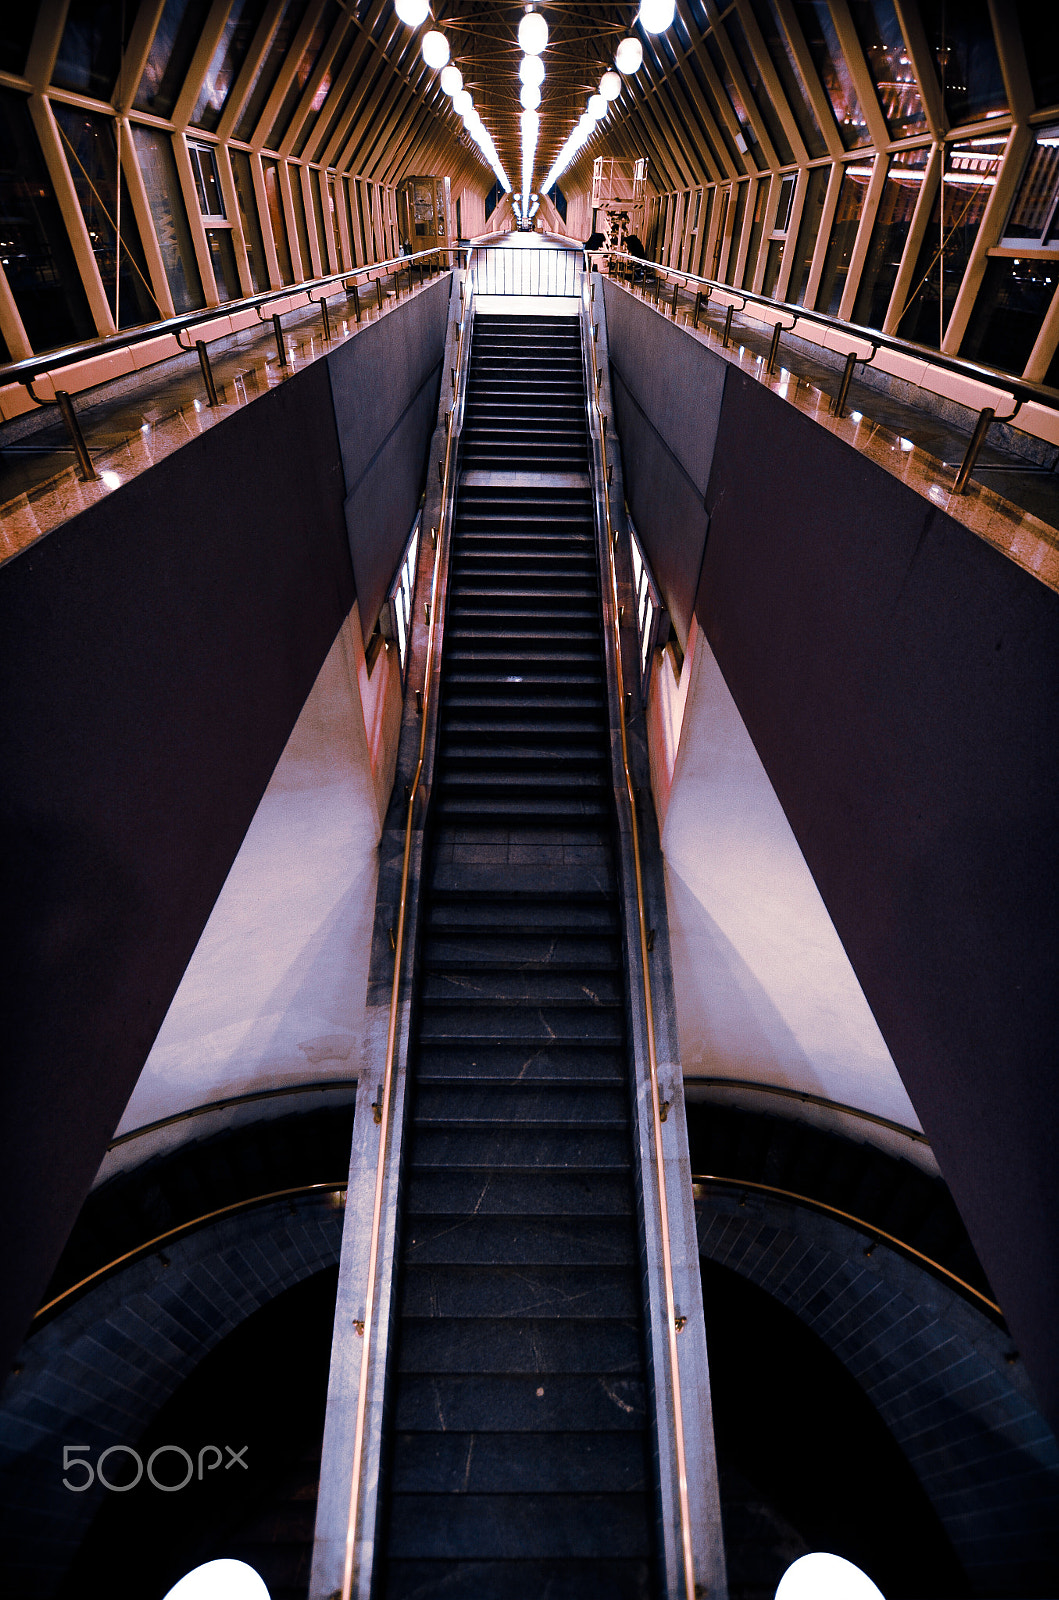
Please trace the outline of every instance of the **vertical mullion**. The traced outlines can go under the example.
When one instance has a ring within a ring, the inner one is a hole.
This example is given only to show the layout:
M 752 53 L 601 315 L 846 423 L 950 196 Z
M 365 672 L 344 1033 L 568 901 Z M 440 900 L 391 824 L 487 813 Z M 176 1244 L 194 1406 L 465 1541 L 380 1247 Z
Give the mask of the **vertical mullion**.
M 101 337 L 116 332 L 114 320 L 63 147 L 57 123 L 50 104 L 40 92 L 29 96 L 29 110 L 86 294 L 97 332 Z

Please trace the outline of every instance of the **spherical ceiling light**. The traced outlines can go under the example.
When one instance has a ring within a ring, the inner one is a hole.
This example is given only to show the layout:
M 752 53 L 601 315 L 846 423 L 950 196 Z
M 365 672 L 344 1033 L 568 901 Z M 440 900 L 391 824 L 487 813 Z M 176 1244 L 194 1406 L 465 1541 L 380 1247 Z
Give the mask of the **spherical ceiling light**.
M 537 86 L 527 84 L 522 87 L 520 94 L 521 103 L 524 109 L 534 111 L 541 105 L 541 92 Z
M 462 116 L 471 110 L 473 105 L 472 97 L 467 90 L 460 88 L 452 97 L 453 106 L 456 112 Z
M 605 73 L 600 82 L 599 91 L 607 101 L 613 101 L 619 96 L 622 90 L 622 81 L 620 76 L 616 71 L 610 70 Z
M 545 76 L 545 69 L 542 61 L 538 55 L 525 55 L 520 63 L 519 72 L 520 81 L 525 85 L 540 86 Z
M 435 69 L 442 68 L 448 63 L 450 52 L 448 42 L 444 34 L 438 30 L 432 29 L 424 35 L 421 46 L 422 56 L 428 66 Z
M 524 15 L 519 25 L 518 34 L 518 41 L 521 48 L 527 55 L 539 55 L 548 44 L 548 26 L 542 14 L 531 10 Z
M 395 0 L 395 10 L 399 19 L 409 27 L 417 28 L 425 21 L 429 13 L 429 5 L 428 0 Z
M 167 1592 L 166 1600 L 268 1600 L 269 1592 L 264 1582 L 255 1570 L 245 1563 L 231 1558 L 219 1558 L 201 1565 L 185 1575 Z
M 615 56 L 615 64 L 619 72 L 629 75 L 638 71 L 642 64 L 643 58 L 643 48 L 640 40 L 630 36 L 622 39 L 617 48 Z
M 785 1571 L 776 1591 L 775 1600 L 884 1600 L 881 1592 L 862 1570 L 849 1561 L 830 1553 L 814 1552 L 796 1559 Z
M 524 139 L 528 137 L 535 141 L 539 128 L 539 112 L 527 109 L 521 113 L 520 122 Z
M 588 115 L 592 117 L 593 121 L 597 121 L 605 115 L 608 109 L 606 99 L 600 94 L 593 94 L 588 101 L 587 111 Z
M 442 89 L 448 96 L 453 96 L 463 88 L 463 81 L 461 71 L 454 65 L 450 64 L 444 67 L 439 80 Z
M 671 26 L 674 18 L 675 0 L 640 0 L 640 7 L 637 20 L 647 33 L 654 34 L 663 32 Z

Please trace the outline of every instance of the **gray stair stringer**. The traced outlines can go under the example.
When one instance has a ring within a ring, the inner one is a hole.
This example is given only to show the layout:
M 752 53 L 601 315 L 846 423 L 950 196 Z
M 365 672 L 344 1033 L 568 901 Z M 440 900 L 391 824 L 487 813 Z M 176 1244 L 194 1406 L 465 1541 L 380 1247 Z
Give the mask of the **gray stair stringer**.
M 623 674 L 635 710 L 626 728 L 630 768 L 637 797 L 646 920 L 655 935 L 650 960 L 656 1057 L 661 1097 L 670 1103 L 662 1140 L 676 1311 L 687 1320 L 677 1339 L 696 1594 L 727 1600 L 727 1581 L 690 1157 L 676 1021 L 662 855 L 651 796 L 644 713 L 639 694 L 639 654 L 620 450 L 615 432 L 604 300 L 600 275 L 593 272 L 591 298 L 583 302 L 581 322 L 589 408 L 597 536 L 603 579 L 604 630 L 611 732 L 611 757 L 617 803 L 620 875 L 628 968 L 629 1042 L 636 1097 L 636 1136 L 648 1327 L 648 1361 L 652 1385 L 667 1600 L 685 1600 L 681 1528 L 648 1047 L 645 1000 L 629 804 L 623 769 L 614 647 L 614 602 L 609 583 L 603 494 L 608 494 L 615 548 Z M 599 421 L 592 398 L 596 365 L 600 375 L 599 406 L 607 425 L 607 459 L 613 470 L 609 491 L 604 484 Z
M 417 768 L 421 725 L 415 693 L 426 681 L 429 628 L 422 603 L 429 596 L 436 554 L 427 530 L 441 526 L 442 492 L 439 469 L 444 463 L 461 318 L 474 315 L 461 296 L 466 272 L 453 271 L 437 424 L 430 446 L 412 618 L 411 645 L 395 779 L 379 848 L 379 872 L 368 983 L 367 1019 L 360 1049 L 358 1084 L 338 1284 L 315 1531 L 308 1600 L 333 1600 L 343 1589 L 362 1356 L 365 1309 L 380 1132 L 372 1109 L 383 1082 L 394 966 L 389 931 L 397 927 L 407 810 L 404 796 Z M 424 767 L 414 815 L 401 979 L 368 1382 L 369 1393 L 359 1490 L 352 1596 L 368 1600 L 373 1586 L 380 1463 L 387 1367 L 393 1327 L 392 1302 L 407 1088 L 407 1074 L 424 827 L 438 723 L 438 693 L 444 629 L 447 552 L 442 550 L 433 656 L 433 694 L 429 705 Z M 454 442 L 445 538 L 450 537 L 456 481 Z M 465 386 L 465 372 L 460 372 L 453 428 L 458 437 Z M 469 358 L 472 326 L 468 323 L 463 362 Z

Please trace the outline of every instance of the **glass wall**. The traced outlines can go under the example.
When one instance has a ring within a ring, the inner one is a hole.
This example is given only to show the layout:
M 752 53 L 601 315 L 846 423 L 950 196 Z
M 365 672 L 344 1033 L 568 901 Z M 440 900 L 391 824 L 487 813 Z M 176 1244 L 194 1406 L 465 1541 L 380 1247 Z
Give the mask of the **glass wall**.
M 252 176 L 250 156 L 245 151 L 233 150 L 231 154 L 233 177 L 252 282 L 256 291 L 264 293 L 270 286 L 264 243 Z
M 265 0 L 233 0 L 221 37 L 210 61 L 190 119 L 193 125 L 211 131 L 216 130 L 234 81 L 245 59 L 265 9 Z
M 736 275 L 743 223 L 749 191 L 751 186 L 749 180 L 736 185 L 730 244 L 724 277 L 727 284 L 734 286 Z
M 893 291 L 915 209 L 920 197 L 930 154 L 929 146 L 899 153 L 891 157 L 878 211 L 873 225 L 865 264 L 861 274 L 853 315 L 855 322 L 878 329 L 882 328 Z
M 170 135 L 155 128 L 137 124 L 133 128 L 133 136 L 153 218 L 155 231 L 176 313 L 180 314 L 202 308 L 206 302 L 177 171 Z
M 824 262 L 815 308 L 829 315 L 836 316 L 839 310 L 849 271 L 868 188 L 873 170 L 873 162 L 858 160 L 844 166 L 835 214 Z
M 137 109 L 165 117 L 171 115 L 189 68 L 201 33 L 210 9 L 210 0 L 166 0 L 134 103 Z
M 831 167 L 824 166 L 810 169 L 787 296 L 788 301 L 795 304 L 804 304 L 814 253 L 819 232 Z
M 900 336 L 938 348 L 944 336 L 991 191 L 995 185 L 1005 138 L 985 138 L 954 144 L 946 148 L 944 180 L 939 187 L 899 327 Z
M 285 286 L 294 283 L 294 273 L 279 182 L 278 161 L 264 157 L 262 164 L 267 204 L 271 229 L 274 241 L 281 280 Z
M 1059 283 L 1059 259 L 1036 261 L 1026 259 L 994 258 L 987 263 L 986 272 L 960 352 L 961 356 L 1014 373 L 1021 373 L 1029 358 Z
M 994 39 L 987 0 L 920 0 L 919 9 L 949 118 L 955 124 L 1001 115 L 1007 108 L 1002 72 Z
M 849 0 L 855 26 L 891 138 L 897 140 L 923 130 L 926 123 L 926 114 L 892 0 Z
M 756 190 L 749 243 L 741 283 L 743 288 L 752 289 L 756 268 L 758 253 L 763 232 L 771 180 L 765 176 L 756 181 Z
M 841 48 L 827 0 L 793 0 L 793 6 L 819 77 L 827 95 L 842 142 L 848 150 L 869 142 L 868 128 L 848 63 Z

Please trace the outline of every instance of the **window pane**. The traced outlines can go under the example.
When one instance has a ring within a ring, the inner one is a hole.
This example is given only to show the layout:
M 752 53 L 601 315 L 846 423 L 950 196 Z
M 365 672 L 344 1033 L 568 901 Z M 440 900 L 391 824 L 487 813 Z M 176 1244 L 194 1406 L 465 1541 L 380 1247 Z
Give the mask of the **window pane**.
M 330 270 L 327 236 L 325 228 L 321 188 L 321 174 L 317 168 L 309 168 L 310 192 L 312 199 L 321 266 L 321 275 L 327 275 Z
M 1059 205 L 1059 128 L 1038 129 L 1035 147 L 1031 153 L 1004 234 L 1005 239 L 1031 241 L 1042 246 L 1057 238 L 1057 209 Z
M 257 204 L 253 186 L 250 156 L 246 153 L 234 149 L 230 151 L 234 181 L 252 281 L 256 292 L 266 292 L 270 287 L 265 252 Z
M 787 296 L 789 303 L 803 304 L 819 229 L 830 170 L 828 165 L 811 169 L 808 178 L 806 195 L 799 228 L 794 261 Z
M 781 166 L 793 162 L 793 151 L 750 48 L 744 29 L 735 13 L 730 13 L 724 24 L 760 115 L 763 120 Z
M 263 172 L 268 209 L 281 280 L 285 286 L 294 283 L 293 265 L 290 253 L 278 174 L 278 163 L 272 158 L 263 160 Z
M 25 95 L 0 87 L 0 212 L 3 218 L 4 239 L 2 255 L 4 269 L 15 303 L 34 351 L 44 351 L 95 337 L 96 331 L 74 257 L 31 122 Z
M 725 282 L 730 285 L 734 284 L 744 216 L 750 187 L 750 182 L 743 182 L 737 186 L 729 254 L 725 271 Z
M 937 347 L 951 315 L 984 210 L 996 178 L 1005 139 L 982 138 L 951 146 L 947 148 L 945 179 L 935 200 L 926 237 L 918 258 L 906 310 L 899 326 L 900 336 Z
M 830 315 L 837 315 L 847 279 L 865 199 L 873 168 L 873 161 L 857 161 L 845 165 L 834 220 L 824 262 L 820 285 L 815 308 Z
M 760 169 L 766 166 L 763 154 L 755 136 L 747 109 L 737 89 L 726 61 L 715 37 L 712 32 L 705 40 L 708 53 L 725 92 L 729 106 L 737 121 L 740 132 L 755 165 Z
M 757 190 L 754 203 L 754 211 L 746 260 L 742 280 L 742 287 L 750 289 L 753 283 L 758 253 L 763 231 L 770 184 L 770 178 L 756 179 Z
M 123 48 L 127 45 L 135 15 L 135 7 L 116 0 L 72 0 L 51 79 L 55 85 L 104 100 L 109 100 L 118 78 Z M 124 38 L 121 32 L 124 17 Z
M 763 279 L 762 290 L 763 294 L 770 297 L 774 295 L 777 284 L 785 246 L 785 239 L 773 239 L 769 245 L 765 271 Z
M 1021 373 L 1030 355 L 1059 282 L 1059 261 L 1041 261 L 994 258 L 989 261 L 961 349 L 961 355 L 1016 374 Z
M 299 62 L 298 66 L 268 137 L 272 147 L 278 147 L 289 128 L 306 86 L 322 53 L 339 14 L 339 9 L 336 0 L 328 0 Z
M 216 130 L 232 85 L 245 60 L 264 11 L 265 0 L 234 0 L 220 40 L 209 63 L 201 89 L 190 119 L 191 123 L 211 131 Z
M 751 0 L 751 5 L 792 112 L 810 157 L 822 157 L 828 152 L 811 106 L 804 80 L 797 65 L 788 36 L 779 19 L 776 8 L 776 0 Z
M 241 298 L 241 292 L 230 228 L 209 228 L 206 233 L 219 297 L 222 302 Z
M 719 267 L 722 254 L 727 221 L 731 198 L 731 187 L 720 190 L 719 217 L 710 270 L 707 276 L 717 282 L 719 275 Z
M 170 136 L 157 129 L 133 125 L 133 136 L 174 307 L 178 314 L 202 308 L 206 303 L 195 255 Z
M 854 321 L 878 329 L 882 328 L 896 279 L 916 204 L 919 198 L 930 153 L 928 147 L 919 150 L 902 152 L 892 158 L 872 232 L 854 308 Z
M 301 180 L 301 168 L 296 164 L 290 163 L 288 169 L 298 241 L 301 255 L 301 279 L 309 279 L 315 276 L 310 251 L 304 198 Z
M 826 0 L 793 0 L 794 8 L 822 84 L 829 99 L 843 144 L 849 149 L 870 141 L 863 113 L 845 57 L 841 49 Z
M 956 123 L 1002 114 L 1006 109 L 1006 97 L 989 16 L 988 0 L 963 0 L 957 5 L 950 0 L 921 0 L 920 11 L 950 119 Z
M 160 314 L 149 285 L 146 264 L 124 175 L 121 180 L 120 249 L 117 227 L 117 153 L 113 120 L 106 116 L 77 109 L 54 102 L 53 108 L 71 175 L 112 314 L 119 328 L 138 326 L 155 320 Z
M 18 5 L 9 4 L 0 8 L 0 70 L 19 76 L 23 74 L 27 62 L 28 52 L 40 4 L 26 3 Z
M 1017 0 L 1017 8 L 1037 109 L 1045 109 L 1059 103 L 1059 11 L 1051 0 Z
M 189 152 L 201 213 L 205 217 L 226 218 L 226 211 L 221 190 L 217 165 L 216 153 L 213 147 L 189 144 Z
M 853 19 L 878 96 L 891 138 L 898 139 L 924 128 L 926 123 L 925 112 L 892 0 L 850 0 Z
M 289 0 L 270 45 L 256 71 L 242 112 L 235 126 L 235 138 L 249 143 L 295 35 L 305 15 L 308 0 Z
M 294 154 L 301 156 L 311 140 L 315 141 L 330 120 L 332 111 L 332 88 L 343 69 L 358 35 L 358 30 L 349 28 L 323 75 L 314 95 L 304 126 L 294 145 Z
M 210 0 L 167 0 L 152 44 L 148 60 L 135 100 L 135 107 L 165 117 L 170 115 L 182 88 L 210 8 Z

